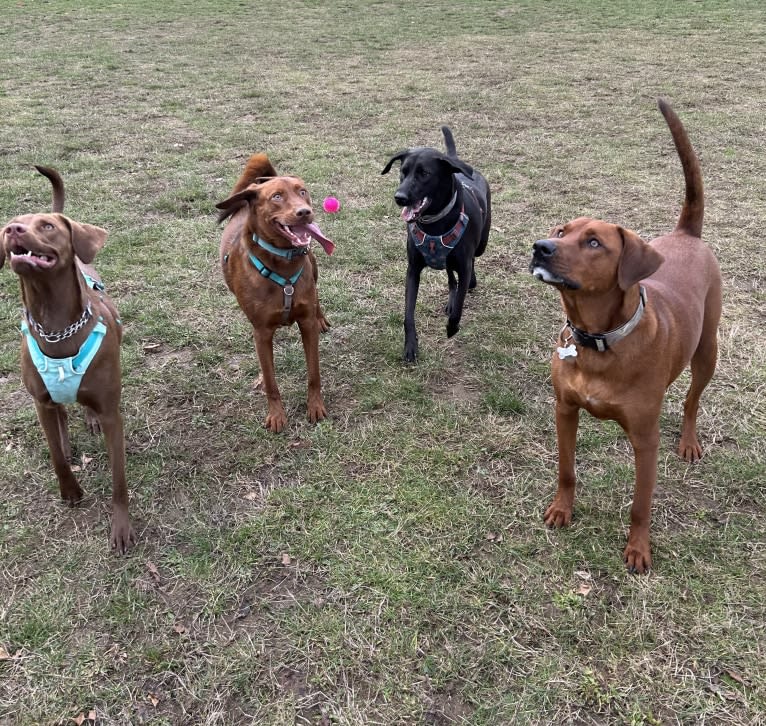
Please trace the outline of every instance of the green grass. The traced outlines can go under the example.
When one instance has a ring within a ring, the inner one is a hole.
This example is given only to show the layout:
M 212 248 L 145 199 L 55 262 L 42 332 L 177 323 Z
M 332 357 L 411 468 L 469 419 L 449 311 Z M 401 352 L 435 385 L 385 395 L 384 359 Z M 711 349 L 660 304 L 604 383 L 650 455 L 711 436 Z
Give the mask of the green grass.
M 232 1 L 88 3 L 53 0 L 7 4 L 0 29 L 0 220 L 49 207 L 49 188 L 31 164 L 55 165 L 66 180 L 68 215 L 110 230 L 97 262 L 126 324 L 122 356 L 129 481 L 139 545 L 123 560 L 108 552 L 109 469 L 102 441 L 89 438 L 80 416 L 71 416 L 73 450 L 87 498 L 74 510 L 60 504 L 48 453 L 18 372 L 19 283 L 7 268 L 0 278 L 0 724 L 65 724 L 94 710 L 99 724 L 245 724 L 764 723 L 766 648 L 764 324 L 766 263 L 759 247 L 765 213 L 762 106 L 765 11 L 757 1 L 676 3 L 576 2 L 348 3 L 306 0 L 280 6 Z M 705 239 L 720 258 L 725 287 L 719 368 L 703 399 L 699 427 L 707 457 L 692 467 L 675 457 L 687 374 L 669 391 L 663 414 L 658 486 L 653 509 L 653 573 L 630 577 L 621 564 L 633 487 L 633 455 L 619 427 L 583 416 L 578 444 L 579 495 L 571 528 L 551 533 L 541 519 L 557 479 L 549 356 L 563 317 L 557 295 L 526 272 L 531 244 L 559 222 L 584 214 L 621 222 L 648 238 L 673 228 L 683 192 L 680 168 L 655 98 L 671 99 L 701 157 L 706 187 Z M 220 278 L 214 204 L 225 198 L 250 152 L 267 150 L 278 169 L 303 176 L 316 202 L 333 193 L 343 204 L 339 215 L 317 215 L 338 251 L 320 259 L 320 298 L 333 327 L 320 343 L 324 396 L 331 418 L 314 427 L 305 421 L 305 361 L 296 328 L 280 331 L 274 357 L 290 424 L 284 435 L 267 434 L 250 327 Z M 445 338 L 446 276 L 425 271 L 417 311 L 421 358 L 416 367 L 402 364 L 405 234 L 392 198 L 396 180 L 379 173 L 389 156 L 407 145 L 440 145 L 440 124 L 451 125 L 461 156 L 485 173 L 493 191 L 493 231 L 457 337 Z

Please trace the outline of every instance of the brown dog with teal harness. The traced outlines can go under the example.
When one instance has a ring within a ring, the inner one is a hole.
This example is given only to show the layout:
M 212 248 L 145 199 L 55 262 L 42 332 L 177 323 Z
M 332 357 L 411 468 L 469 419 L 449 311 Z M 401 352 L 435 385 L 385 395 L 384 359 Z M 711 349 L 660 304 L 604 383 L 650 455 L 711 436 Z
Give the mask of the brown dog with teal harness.
M 315 222 L 309 193 L 302 179 L 292 176 L 279 176 L 265 154 L 254 154 L 249 160 L 230 197 L 216 205 L 221 211 L 219 221 L 230 219 L 223 231 L 220 247 L 220 258 L 225 281 L 252 324 L 262 381 L 268 404 L 265 427 L 274 433 L 281 432 L 287 424 L 287 418 L 276 380 L 273 357 L 273 336 L 278 327 L 298 323 L 306 359 L 308 379 L 307 414 L 312 423 L 327 417 L 321 393 L 319 358 L 319 335 L 330 327 L 319 304 L 317 284 L 318 274 L 317 262 L 310 247 L 312 239 L 317 240 L 328 255 L 334 250 L 334 244 L 323 235 Z
M 35 167 L 51 181 L 53 189 L 53 213 L 27 214 L 15 217 L 2 230 L 1 267 L 7 256 L 11 268 L 19 277 L 23 303 L 21 365 L 22 381 L 34 400 L 38 417 L 47 440 L 62 499 L 73 505 L 82 498 L 83 492 L 72 471 L 66 404 L 77 402 L 85 408 L 86 423 L 92 432 L 102 431 L 108 451 L 112 475 L 112 513 L 111 546 L 120 553 L 125 553 L 135 540 L 128 510 L 123 423 L 120 411 L 121 377 L 119 348 L 122 335 L 122 327 L 116 308 L 107 296 L 95 270 L 90 264 L 106 239 L 107 231 L 95 226 L 76 222 L 63 215 L 64 189 L 60 175 L 53 168 Z

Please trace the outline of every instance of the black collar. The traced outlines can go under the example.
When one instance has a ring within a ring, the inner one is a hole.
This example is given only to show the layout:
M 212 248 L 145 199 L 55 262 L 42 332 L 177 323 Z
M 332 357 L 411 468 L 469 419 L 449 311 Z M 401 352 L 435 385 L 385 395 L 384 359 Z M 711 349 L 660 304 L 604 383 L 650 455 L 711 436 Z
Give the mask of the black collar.
M 642 317 L 646 306 L 646 292 L 644 286 L 639 286 L 640 297 L 638 307 L 632 318 L 621 326 L 606 333 L 592 334 L 575 327 L 568 319 L 565 328 L 569 328 L 572 337 L 577 344 L 586 347 L 602 352 L 606 351 L 613 345 L 624 338 L 635 329 Z

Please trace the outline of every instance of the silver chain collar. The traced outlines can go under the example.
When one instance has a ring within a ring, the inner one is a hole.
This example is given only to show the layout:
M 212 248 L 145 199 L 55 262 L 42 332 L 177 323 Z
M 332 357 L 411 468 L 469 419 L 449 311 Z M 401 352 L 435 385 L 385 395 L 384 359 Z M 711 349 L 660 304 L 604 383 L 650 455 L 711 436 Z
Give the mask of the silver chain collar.
M 39 323 L 34 320 L 28 310 L 24 310 L 29 324 L 44 341 L 51 343 L 56 343 L 71 337 L 81 330 L 87 323 L 92 316 L 92 310 L 90 299 L 80 318 L 74 323 L 62 330 L 48 333 L 44 329 Z

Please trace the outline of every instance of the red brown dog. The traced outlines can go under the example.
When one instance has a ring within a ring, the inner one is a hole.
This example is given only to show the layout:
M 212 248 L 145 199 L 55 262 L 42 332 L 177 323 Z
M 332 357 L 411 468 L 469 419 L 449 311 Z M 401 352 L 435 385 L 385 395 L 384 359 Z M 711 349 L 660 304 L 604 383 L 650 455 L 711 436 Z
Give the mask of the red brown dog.
M 53 187 L 53 213 L 29 214 L 14 217 L 2 230 L 2 252 L 0 266 L 9 258 L 11 268 L 19 277 L 24 308 L 22 327 L 21 372 L 23 383 L 34 399 L 38 417 L 46 437 L 62 498 L 73 506 L 84 495 L 69 465 L 71 454 L 65 404 L 77 402 L 84 406 L 88 427 L 94 432 L 103 431 L 112 470 L 112 515 L 111 546 L 122 554 L 135 542 L 128 509 L 123 423 L 120 411 L 121 381 L 119 349 L 122 331 L 118 314 L 90 263 L 103 245 L 107 235 L 106 231 L 96 226 L 76 222 L 63 215 L 64 195 L 63 181 L 55 170 L 36 166 L 40 173 L 49 178 Z
M 221 211 L 219 221 L 230 219 L 223 232 L 220 248 L 220 258 L 225 281 L 252 324 L 263 384 L 268 403 L 265 427 L 276 434 L 284 429 L 287 419 L 276 381 L 273 358 L 273 337 L 277 327 L 298 322 L 305 354 L 308 378 L 308 418 L 312 423 L 327 417 L 321 393 L 318 338 L 330 327 L 319 304 L 317 285 L 318 270 L 316 260 L 310 248 L 312 238 L 317 240 L 329 255 L 334 249 L 333 243 L 323 235 L 315 223 L 310 196 L 302 180 L 293 176 L 279 176 L 266 154 L 254 154 L 249 160 L 230 197 L 216 205 Z
M 683 424 L 678 452 L 686 461 L 694 462 L 703 455 L 695 428 L 700 396 L 713 375 L 717 357 L 717 329 L 721 312 L 721 275 L 713 253 L 700 240 L 704 210 L 702 177 L 699 162 L 676 113 L 662 100 L 658 104 L 668 124 L 685 174 L 685 200 L 675 231 L 646 243 L 635 233 L 617 225 L 582 217 L 553 229 L 551 238 L 535 242 L 530 271 L 539 279 L 558 288 L 567 317 L 552 364 L 559 457 L 558 489 L 543 518 L 550 527 L 563 527 L 571 521 L 575 489 L 575 443 L 581 407 L 597 418 L 616 420 L 626 432 L 635 453 L 636 478 L 629 536 L 624 558 L 629 571 L 643 573 L 651 567 L 649 534 L 651 502 L 656 481 L 661 407 L 666 389 L 690 363 L 691 383 L 685 400 Z

